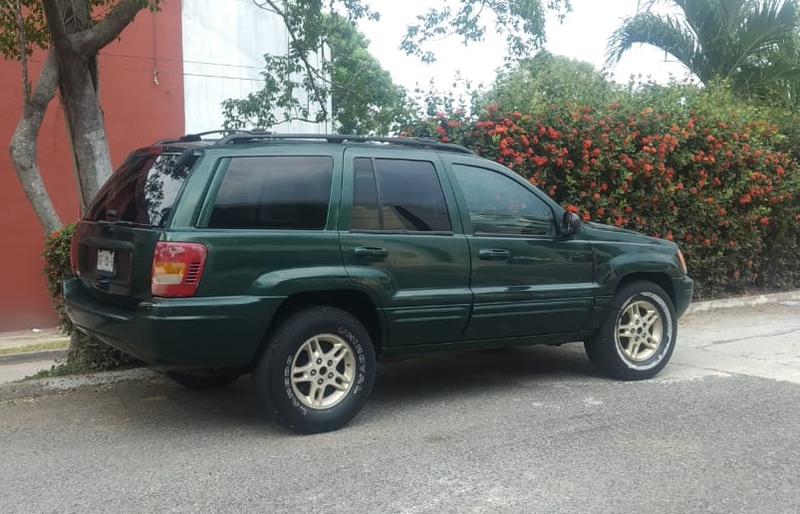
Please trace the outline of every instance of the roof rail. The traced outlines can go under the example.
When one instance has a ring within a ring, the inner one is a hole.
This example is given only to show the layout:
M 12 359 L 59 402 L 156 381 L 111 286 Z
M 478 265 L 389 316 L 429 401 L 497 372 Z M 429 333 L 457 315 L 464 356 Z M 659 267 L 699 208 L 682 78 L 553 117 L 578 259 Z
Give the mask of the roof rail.
M 418 137 L 380 137 L 349 135 L 294 133 L 296 134 L 281 134 L 262 131 L 246 131 L 242 132 L 234 132 L 223 137 L 214 144 L 221 145 L 242 143 L 296 140 L 318 140 L 330 143 L 346 143 L 350 142 L 379 143 L 411 147 L 441 150 L 467 154 L 475 154 L 472 150 L 459 145 L 439 142 L 433 139 Z
M 216 135 L 223 137 L 241 133 L 242 134 L 246 134 L 250 132 L 234 129 L 220 129 L 218 130 L 214 130 L 195 133 L 187 134 L 178 138 L 168 138 L 156 141 L 153 145 L 158 145 L 174 143 L 197 142 L 203 141 L 203 136 Z M 213 142 L 213 139 L 209 142 Z

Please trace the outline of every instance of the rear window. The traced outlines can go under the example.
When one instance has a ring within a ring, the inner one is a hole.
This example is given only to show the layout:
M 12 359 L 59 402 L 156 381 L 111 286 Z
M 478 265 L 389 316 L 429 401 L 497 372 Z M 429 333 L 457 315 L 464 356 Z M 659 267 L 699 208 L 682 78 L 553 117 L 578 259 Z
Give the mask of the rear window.
M 320 230 L 325 227 L 330 200 L 333 169 L 332 157 L 318 156 L 271 156 L 267 157 L 242 157 L 232 158 L 218 192 L 208 226 L 212 228 Z
M 192 154 L 170 153 L 155 154 L 148 152 L 136 152 L 129 157 L 104 185 L 89 211 L 87 219 L 95 221 L 126 222 L 149 226 L 162 227 L 173 208 L 179 192 L 197 158 Z

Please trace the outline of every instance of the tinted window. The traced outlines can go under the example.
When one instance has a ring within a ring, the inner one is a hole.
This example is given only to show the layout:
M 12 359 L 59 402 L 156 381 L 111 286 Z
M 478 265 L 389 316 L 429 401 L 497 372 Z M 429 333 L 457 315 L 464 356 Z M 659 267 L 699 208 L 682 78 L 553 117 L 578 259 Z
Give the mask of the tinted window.
M 381 226 L 376 181 L 372 164 L 372 160 L 368 158 L 356 158 L 353 165 L 354 177 L 354 199 L 351 217 L 351 228 L 357 230 L 380 230 Z
M 468 166 L 455 165 L 456 176 L 465 197 L 474 232 L 483 233 L 549 236 L 555 233 L 553 214 L 548 205 L 529 190 L 510 178 L 487 169 Z
M 333 166 L 333 160 L 329 157 L 290 157 L 277 156 L 273 157 L 244 157 L 231 159 L 216 199 L 209 224 L 210 228 L 293 229 L 321 229 L 325 227 L 330 198 Z
M 374 159 L 375 167 L 373 171 L 371 159 L 360 158 L 354 160 L 354 204 L 351 228 L 365 230 L 375 229 L 393 231 L 447 232 L 451 231 L 451 225 L 442 189 L 432 163 L 424 161 L 385 159 Z
M 121 221 L 150 226 L 163 226 L 177 198 L 179 192 L 197 157 L 188 154 L 184 157 L 177 153 L 156 154 L 149 152 L 136 152 L 130 156 L 122 166 L 116 171 L 99 192 L 90 209 L 87 220 Z

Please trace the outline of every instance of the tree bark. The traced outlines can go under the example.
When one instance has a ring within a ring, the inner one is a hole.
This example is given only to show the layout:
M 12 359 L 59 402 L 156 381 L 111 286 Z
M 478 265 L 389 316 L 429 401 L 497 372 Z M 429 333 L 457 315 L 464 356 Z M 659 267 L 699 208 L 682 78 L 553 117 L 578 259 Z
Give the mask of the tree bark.
M 9 148 L 11 159 L 24 191 L 32 205 L 45 233 L 49 234 L 62 228 L 63 224 L 56 211 L 48 194 L 38 165 L 37 150 L 37 143 L 39 131 L 48 106 L 55 94 L 58 82 L 58 74 L 54 53 L 50 51 L 36 86 L 29 99 L 25 102 L 23 114 L 13 134 Z
M 97 57 L 97 52 L 117 37 L 147 3 L 142 0 L 120 0 L 110 12 L 99 22 L 94 25 L 86 0 L 43 0 L 43 6 L 49 29 L 58 67 L 60 97 L 65 113 L 72 145 L 76 175 L 79 187 L 81 211 L 85 211 L 91 201 L 112 171 L 110 152 L 108 147 L 103 113 L 100 104 Z

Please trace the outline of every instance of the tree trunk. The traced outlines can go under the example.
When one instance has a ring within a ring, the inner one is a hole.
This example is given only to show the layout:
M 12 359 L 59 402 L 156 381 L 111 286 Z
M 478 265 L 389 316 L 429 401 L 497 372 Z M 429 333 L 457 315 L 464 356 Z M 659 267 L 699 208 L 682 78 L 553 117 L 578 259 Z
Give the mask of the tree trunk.
M 98 81 L 97 52 L 102 46 L 94 47 L 90 45 L 100 38 L 91 29 L 108 27 L 109 23 L 93 24 L 87 0 L 45 0 L 43 4 L 50 31 L 58 67 L 60 99 L 65 111 L 69 134 L 71 138 L 81 211 L 85 211 L 91 201 L 112 171 L 110 152 L 107 144 L 104 119 L 100 104 Z M 81 41 L 85 48 L 81 47 L 72 39 L 87 34 L 95 36 Z M 116 9 L 106 16 L 113 22 L 120 11 Z M 134 0 L 125 0 L 116 7 L 131 5 Z
M 106 138 L 104 119 L 100 104 L 96 78 L 96 58 L 73 54 L 67 59 L 61 59 L 59 68 L 61 101 L 64 107 L 73 149 L 75 166 L 79 185 L 81 210 L 83 213 L 99 189 L 112 172 L 111 158 Z
M 39 131 L 48 106 L 55 94 L 58 83 L 58 74 L 54 53 L 50 51 L 36 86 L 30 99 L 26 99 L 23 114 L 15 130 L 9 147 L 11 159 L 24 191 L 32 205 L 45 233 L 49 234 L 59 229 L 63 226 L 48 194 L 38 165 L 37 144 Z

